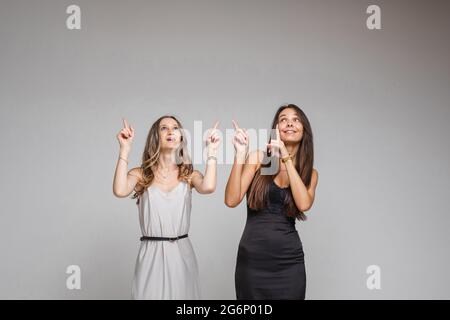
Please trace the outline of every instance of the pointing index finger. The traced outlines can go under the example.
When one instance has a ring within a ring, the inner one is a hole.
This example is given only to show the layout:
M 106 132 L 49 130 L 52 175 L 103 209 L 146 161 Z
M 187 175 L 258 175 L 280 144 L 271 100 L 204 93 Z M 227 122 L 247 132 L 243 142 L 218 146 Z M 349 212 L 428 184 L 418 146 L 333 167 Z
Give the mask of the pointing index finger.
M 236 121 L 234 120 L 232 120 L 233 125 L 235 130 L 238 130 L 239 128 L 239 127 Z
M 125 118 L 123 118 L 123 123 L 124 127 L 128 129 L 129 127 L 127 122 Z
M 278 126 L 278 125 L 277 123 L 275 130 L 276 128 L 276 139 L 279 140 L 280 140 L 280 132 Z

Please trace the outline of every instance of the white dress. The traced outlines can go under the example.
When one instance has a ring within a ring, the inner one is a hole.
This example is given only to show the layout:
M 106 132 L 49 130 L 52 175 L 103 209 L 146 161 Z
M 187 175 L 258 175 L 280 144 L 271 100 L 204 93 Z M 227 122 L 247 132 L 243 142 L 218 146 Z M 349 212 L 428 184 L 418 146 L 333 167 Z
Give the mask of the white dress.
M 137 258 L 132 286 L 132 299 L 200 299 L 200 290 L 197 260 L 190 239 L 186 237 L 175 241 L 163 241 L 145 240 L 141 241 Z M 180 181 L 176 187 L 169 192 L 165 192 L 153 185 L 147 188 L 140 197 L 138 203 L 139 218 L 142 236 L 171 237 L 181 236 L 188 233 L 190 224 L 191 202 L 192 191 L 188 182 Z

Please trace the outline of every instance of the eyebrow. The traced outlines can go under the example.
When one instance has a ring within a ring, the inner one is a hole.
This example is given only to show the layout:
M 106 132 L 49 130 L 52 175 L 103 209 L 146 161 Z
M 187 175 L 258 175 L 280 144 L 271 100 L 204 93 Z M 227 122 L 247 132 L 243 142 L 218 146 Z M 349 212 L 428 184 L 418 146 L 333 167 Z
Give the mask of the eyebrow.
M 284 117 L 287 117 L 289 115 L 282 114 L 284 115 L 280 115 L 279 118 L 280 119 Z M 296 114 L 292 115 L 295 117 L 298 117 L 298 115 Z

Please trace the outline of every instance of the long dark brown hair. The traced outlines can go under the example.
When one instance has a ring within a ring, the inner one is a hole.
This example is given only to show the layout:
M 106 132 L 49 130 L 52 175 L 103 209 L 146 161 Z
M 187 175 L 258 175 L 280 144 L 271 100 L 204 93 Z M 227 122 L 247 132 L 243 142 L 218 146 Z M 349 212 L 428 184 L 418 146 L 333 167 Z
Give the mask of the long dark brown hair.
M 188 182 L 193 171 L 193 166 L 187 151 L 187 143 L 183 128 L 179 120 L 174 115 L 165 115 L 162 116 L 154 122 L 149 131 L 142 157 L 142 163 L 140 167 L 142 174 L 142 181 L 137 182 L 141 187 L 139 191 L 135 191 L 135 193 L 132 197 L 132 199 L 138 198 L 137 203 L 139 203 L 139 198 L 151 184 L 154 178 L 153 167 L 156 166 L 160 156 L 160 141 L 159 126 L 161 121 L 166 118 L 170 118 L 176 121 L 181 133 L 181 138 L 180 145 L 176 151 L 177 155 L 177 164 L 179 169 L 178 178 L 181 180 Z
M 306 187 L 310 187 L 314 159 L 313 140 L 312 130 L 308 119 L 304 112 L 295 104 L 288 104 L 280 106 L 272 120 L 272 129 L 276 129 L 278 122 L 278 117 L 282 111 L 288 108 L 294 109 L 302 124 L 303 128 L 303 133 L 302 138 L 299 143 L 299 147 L 295 156 L 295 167 Z M 247 202 L 249 207 L 255 210 L 259 210 L 267 206 L 269 185 L 274 179 L 278 172 L 273 175 L 261 175 L 261 167 L 270 167 L 270 162 L 264 161 L 256 173 L 251 185 L 247 193 Z M 288 216 L 296 218 L 300 220 L 306 220 L 307 218 L 305 214 L 297 208 L 294 201 L 291 189 L 287 188 L 286 196 L 284 203 Z M 268 154 L 267 149 L 263 155 L 267 160 Z

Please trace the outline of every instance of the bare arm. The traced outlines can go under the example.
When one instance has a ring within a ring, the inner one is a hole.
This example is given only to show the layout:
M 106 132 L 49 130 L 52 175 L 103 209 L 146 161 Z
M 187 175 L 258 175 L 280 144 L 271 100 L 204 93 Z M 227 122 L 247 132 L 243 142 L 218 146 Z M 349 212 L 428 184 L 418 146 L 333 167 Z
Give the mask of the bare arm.
M 209 194 L 214 192 L 216 187 L 217 167 L 216 163 L 217 163 L 216 159 L 210 158 L 212 159 L 207 160 L 207 163 L 205 171 L 205 176 L 200 172 L 196 170 L 192 173 L 191 178 L 191 185 L 201 194 Z
M 138 183 L 141 178 L 141 168 L 137 167 L 132 169 L 128 171 L 126 162 L 119 160 L 117 164 L 113 184 L 113 194 L 117 197 L 121 198 L 128 197 L 135 189 Z
M 192 173 L 191 180 L 191 185 L 201 194 L 209 194 L 214 192 L 215 191 L 216 183 L 216 166 L 214 165 L 207 165 L 207 167 L 205 171 L 205 175 L 204 175 L 200 172 L 196 170 Z M 212 167 L 213 168 L 208 168 L 208 167 Z
M 295 167 L 292 158 L 290 159 L 286 158 L 290 155 L 289 154 L 283 142 L 280 138 L 280 133 L 277 124 L 276 128 L 277 138 L 271 141 L 270 145 L 276 150 L 278 150 L 282 158 L 289 159 L 285 163 L 289 181 L 289 183 L 293 197 L 296 206 L 300 211 L 304 212 L 310 209 L 314 201 L 315 194 L 315 190 L 317 185 L 318 179 L 318 175 L 317 170 L 313 169 L 310 186 L 309 188 L 306 187 Z
M 201 194 L 208 194 L 214 192 L 216 187 L 217 173 L 217 150 L 220 143 L 220 136 L 217 131 L 217 127 L 219 122 L 217 121 L 209 133 L 206 141 L 207 145 L 207 156 L 205 173 L 203 176 L 199 171 L 195 170 L 192 174 L 191 179 L 191 185 Z
M 295 204 L 300 211 L 304 212 L 308 210 L 312 207 L 314 201 L 315 195 L 315 190 L 317 185 L 318 179 L 318 175 L 317 170 L 313 169 L 310 186 L 311 187 L 307 188 L 302 180 L 295 167 L 292 160 L 287 160 L 286 165 L 287 173 L 289 178 L 289 182 Z
M 254 177 L 254 176 L 260 165 L 262 157 L 262 151 L 253 151 L 247 156 L 249 141 L 248 135 L 245 129 L 240 129 L 238 125 L 233 119 L 233 125 L 235 129 L 235 134 L 233 140 L 233 142 L 236 152 L 232 169 L 226 186 L 224 203 L 229 207 L 235 207 L 240 204 L 246 193 Z
M 235 207 L 239 205 L 243 199 L 249 188 L 257 170 L 259 169 L 263 155 L 262 151 L 257 150 L 250 153 L 244 163 L 243 156 L 240 154 L 236 154 L 231 172 L 226 186 L 225 195 L 225 204 L 229 207 Z
M 134 131 L 133 127 L 129 126 L 125 119 L 123 119 L 124 124 L 124 128 L 118 133 L 117 138 L 119 142 L 120 146 L 119 158 L 118 158 L 115 171 L 113 182 L 113 194 L 117 197 L 121 198 L 126 197 L 131 194 L 139 180 L 141 176 L 140 168 L 134 168 L 128 171 L 128 158 L 131 148 L 132 141 L 134 137 Z

